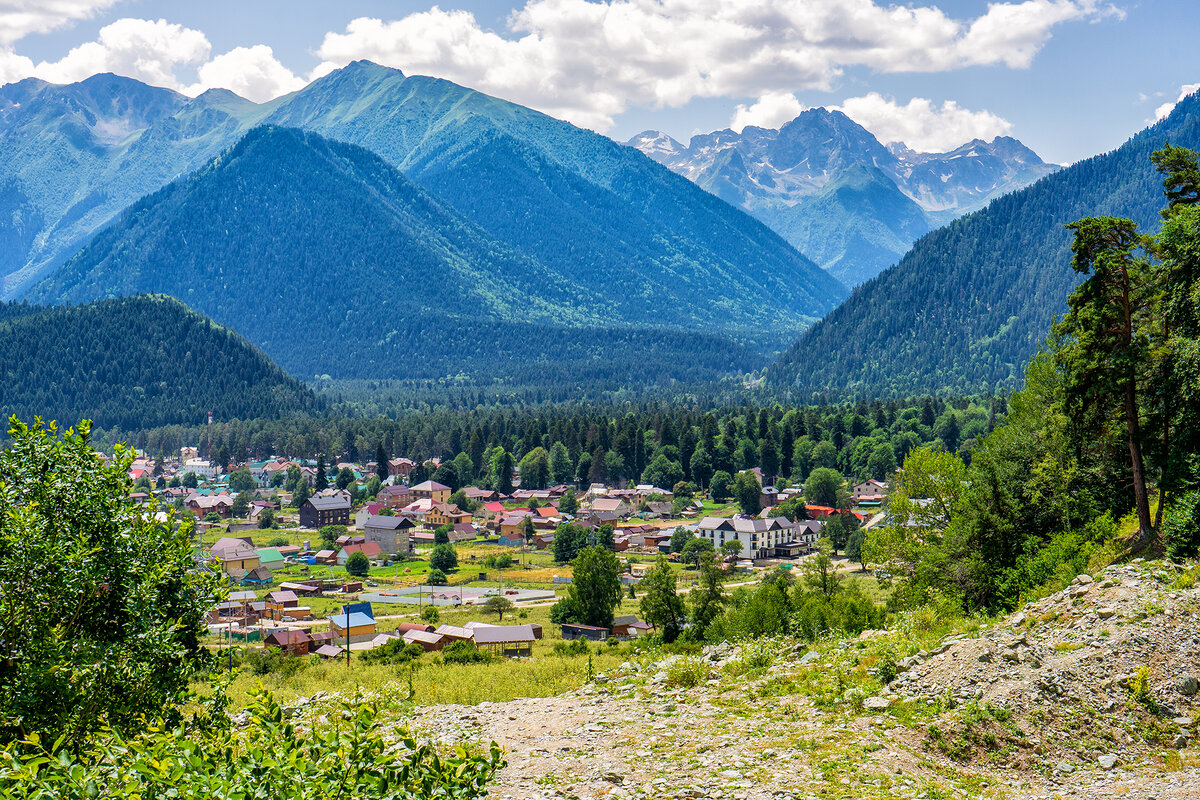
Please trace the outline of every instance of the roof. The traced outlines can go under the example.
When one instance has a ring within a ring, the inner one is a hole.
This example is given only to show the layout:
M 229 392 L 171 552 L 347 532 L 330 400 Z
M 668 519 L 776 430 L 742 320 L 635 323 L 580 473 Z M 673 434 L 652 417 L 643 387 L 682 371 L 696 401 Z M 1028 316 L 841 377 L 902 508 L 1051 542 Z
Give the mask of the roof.
M 378 556 L 382 554 L 382 550 L 378 544 L 374 542 L 366 542 L 362 543 L 349 544 L 340 549 L 339 554 L 344 553 L 348 556 L 359 551 L 363 552 L 368 558 Z
M 310 642 L 308 634 L 304 631 L 299 629 L 288 629 L 271 632 L 266 638 L 267 641 L 277 643 L 281 645 L 292 645 Z
M 434 632 L 434 627 L 422 623 L 402 622 L 397 626 L 396 630 L 402 633 L 411 631 Z
M 349 628 L 371 625 L 369 626 L 375 626 L 375 620 L 361 612 L 354 612 L 349 615 Z M 328 618 L 331 624 L 343 629 L 347 629 L 347 615 L 343 614 L 332 615 Z
M 464 639 L 471 639 L 473 635 L 473 631 L 464 627 L 457 626 L 446 624 L 441 624 L 434 632 L 442 636 Z
M 531 642 L 535 639 L 532 627 L 528 624 L 511 626 L 502 626 L 482 625 L 472 628 L 473 633 L 476 644 L 500 644 L 518 642 Z
M 284 557 L 277 548 L 268 547 L 255 550 L 261 561 L 268 562 L 283 561 Z
M 238 542 L 238 543 L 219 548 L 215 545 L 209 552 L 218 560 L 225 561 L 240 560 L 252 558 L 259 558 L 258 552 L 244 543 Z M 278 560 L 283 560 L 281 556 Z
M 441 641 L 443 636 L 435 632 L 431 632 L 419 630 L 410 630 L 403 633 L 402 638 L 407 642 L 423 642 L 431 644 L 435 644 Z
M 306 500 L 306 505 L 310 505 L 316 510 L 331 510 L 350 509 L 350 504 L 349 500 L 342 496 L 335 495 L 333 496 L 317 496 L 311 497 Z
M 316 558 L 325 559 L 336 555 L 336 551 L 327 549 L 318 551 L 315 555 Z
M 575 623 L 563 623 L 561 627 L 565 629 L 568 628 L 579 630 L 586 630 L 606 632 L 610 629 L 607 628 Z
M 293 591 L 287 590 L 277 590 L 270 592 L 267 596 L 268 600 L 275 603 L 280 603 L 298 601 L 298 597 Z
M 652 627 L 647 623 L 640 620 L 634 615 L 627 615 L 625 616 L 614 617 L 613 622 L 613 627 L 624 626 L 642 629 L 648 629 Z
M 319 646 L 315 652 L 317 655 L 331 658 L 339 655 L 344 652 L 343 648 L 329 644 Z
M 363 528 L 375 528 L 387 530 L 395 530 L 405 527 L 415 527 L 415 523 L 406 517 L 375 515 L 370 515 L 363 524 Z
M 623 506 L 628 505 L 624 499 L 620 498 L 598 498 L 591 503 L 591 510 L 603 512 L 604 511 L 614 512 Z
M 492 512 L 504 512 L 505 510 L 504 506 L 498 502 L 488 502 L 483 504 L 483 506 L 487 511 Z
M 414 491 L 425 491 L 427 492 L 449 490 L 450 487 L 431 480 L 427 480 L 411 488 Z

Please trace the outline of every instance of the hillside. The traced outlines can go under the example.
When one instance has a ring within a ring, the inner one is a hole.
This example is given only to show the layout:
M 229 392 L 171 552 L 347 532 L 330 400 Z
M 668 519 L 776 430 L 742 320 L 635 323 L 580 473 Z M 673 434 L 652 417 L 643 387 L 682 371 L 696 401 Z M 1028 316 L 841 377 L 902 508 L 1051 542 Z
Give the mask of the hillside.
M 144 295 L 77 306 L 43 307 L 12 303 L 0 304 L 0 375 L 5 387 L 0 403 L 0 414 L 30 421 L 36 416 L 69 425 L 90 417 L 98 426 L 137 429 L 153 425 L 200 424 L 211 410 L 217 420 L 277 417 L 320 412 L 325 404 L 236 334 L 217 325 L 172 298 Z
M 978 209 L 995 197 L 1029 184 L 1055 169 L 1014 138 L 998 137 L 991 142 L 974 140 L 946 153 L 917 153 L 900 144 L 885 147 L 870 132 L 839 111 L 816 108 L 807 110 L 777 130 L 749 126 L 739 133 L 728 129 L 692 137 L 686 146 L 659 131 L 645 131 L 626 143 L 717 196 L 761 219 L 807 256 L 848 285 L 858 285 L 896 262 L 920 235 L 960 215 Z
M 1132 218 L 1148 231 L 1157 230 L 1163 199 L 1161 181 L 1148 156 L 1166 143 L 1200 148 L 1200 98 L 1194 95 L 1180 102 L 1168 118 L 1141 132 L 1114 151 L 1081 161 L 921 238 L 898 264 L 857 289 L 843 305 L 809 330 L 769 369 L 768 381 L 805 397 L 812 395 L 847 397 L 907 396 L 924 392 L 971 392 L 1018 386 L 1025 365 L 1045 336 L 1053 317 L 1066 311 L 1065 299 L 1079 278 L 1070 267 L 1070 233 L 1063 226 L 1085 216 L 1112 215 Z
M 546 378 L 572 379 L 571 362 L 584 361 L 579 377 L 652 381 L 668 373 L 707 377 L 758 362 L 755 353 L 718 337 L 616 327 L 610 322 L 635 317 L 644 299 L 624 292 L 589 292 L 537 261 L 508 249 L 369 151 L 294 129 L 264 127 L 252 130 L 237 145 L 201 169 L 137 203 L 36 290 L 34 296 L 55 302 L 74 302 L 146 292 L 171 294 L 247 336 L 293 374 L 369 378 L 434 378 L 462 373 L 485 378 L 522 376 L 532 367 Z M 669 362 L 685 350 L 695 357 L 680 367 Z M 708 309 L 700 308 L 694 318 L 716 324 Z M 666 287 L 658 301 L 666 304 L 673 291 Z
M 107 75 L 63 87 L 28 81 L 6 87 L 0 110 L 0 178 L 7 204 L 0 235 L 15 244 L 4 268 L 7 296 L 28 293 L 34 279 L 53 271 L 89 235 L 130 204 L 231 147 L 249 128 L 262 123 L 301 128 L 370 149 L 509 251 L 528 259 L 531 280 L 570 286 L 586 316 L 605 318 L 607 327 L 637 324 L 724 333 L 774 352 L 779 341 L 831 310 L 847 293 L 842 285 L 802 256 L 768 228 L 631 149 L 542 114 L 442 80 L 414 76 L 359 61 L 323 77 L 301 91 L 260 106 L 216 90 L 192 100 Z M 620 305 L 620 315 L 608 317 L 609 306 L 587 304 L 600 296 Z M 104 96 L 80 112 L 79 94 Z

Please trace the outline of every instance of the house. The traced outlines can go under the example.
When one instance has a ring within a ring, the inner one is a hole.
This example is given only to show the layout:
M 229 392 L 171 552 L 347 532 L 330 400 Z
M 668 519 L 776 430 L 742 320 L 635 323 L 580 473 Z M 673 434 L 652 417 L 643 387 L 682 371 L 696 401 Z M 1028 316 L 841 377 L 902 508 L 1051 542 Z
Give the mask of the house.
M 609 635 L 609 629 L 601 627 L 581 624 L 565 623 L 561 625 L 562 631 L 562 638 L 565 640 L 576 640 L 581 639 L 589 641 L 605 641 Z
M 336 546 L 340 548 L 352 544 L 360 544 L 366 542 L 366 537 L 363 535 L 354 535 L 348 534 L 336 538 L 335 541 Z
M 634 615 L 614 617 L 612 628 L 612 636 L 619 638 L 627 638 L 642 634 L 647 631 L 652 630 L 653 626 L 640 620 Z
M 818 519 L 828 517 L 838 513 L 838 509 L 832 507 L 819 505 L 806 505 L 805 507 L 808 516 L 812 519 Z
M 271 592 L 265 597 L 268 604 L 268 608 L 291 608 L 299 605 L 299 600 L 297 594 L 290 590 L 279 589 Z
M 440 502 L 434 505 L 425 516 L 424 522 L 427 527 L 439 527 L 443 525 L 455 525 L 469 521 L 472 515 L 468 512 L 463 511 L 455 504 Z
M 888 495 L 889 489 L 887 484 L 873 479 L 869 479 L 852 487 L 851 496 L 853 503 L 861 505 L 881 505 Z
M 484 502 L 477 508 L 475 513 L 484 519 L 485 522 L 491 522 L 507 514 L 507 509 L 498 501 Z
M 413 553 L 413 544 L 411 534 L 416 525 L 410 518 L 398 516 L 369 516 L 361 526 L 364 536 L 365 542 L 375 545 L 381 552 L 392 556 L 399 555 L 407 555 Z
M 614 497 L 599 497 L 592 501 L 589 510 L 595 513 L 602 513 L 606 512 L 621 517 L 626 517 L 633 513 L 634 508 L 624 498 Z
M 499 520 L 498 531 L 501 536 L 512 541 L 520 539 L 523 545 L 525 539 L 523 539 L 525 520 L 531 518 L 531 513 L 527 510 L 515 510 Z
M 447 503 L 452 492 L 450 487 L 431 480 L 427 480 L 411 488 L 414 499 L 429 499 L 435 504 Z
M 435 504 L 434 501 L 428 498 L 421 498 L 400 509 L 397 513 L 400 515 L 409 517 L 419 522 L 423 522 L 426 516 Z
M 346 642 L 348 635 L 350 644 L 373 640 L 377 634 L 376 623 L 369 603 L 363 603 L 343 607 L 343 613 L 329 616 L 331 630 L 334 635 L 334 641 L 340 644 Z M 364 606 L 366 610 L 352 610 L 347 613 L 346 609 L 358 609 Z
M 377 500 L 382 503 L 384 507 L 395 509 L 400 508 L 412 502 L 413 498 L 412 490 L 407 485 L 401 484 L 396 485 L 388 485 L 382 487 L 376 497 Z
M 324 549 L 317 552 L 314 557 L 317 564 L 330 565 L 336 565 L 337 551 L 326 549 Z
M 287 655 L 307 655 L 309 651 L 311 640 L 305 631 L 298 629 L 284 629 L 274 631 L 266 636 L 264 640 L 264 646 L 269 649 L 273 647 L 277 648 Z
M 350 501 L 342 495 L 311 497 L 304 502 L 299 511 L 300 526 L 315 529 L 329 525 L 350 525 Z
M 185 505 L 195 516 L 203 518 L 209 513 L 215 513 L 226 519 L 232 517 L 233 498 L 226 493 L 206 495 L 199 493 L 193 493 L 185 500 Z
M 209 552 L 220 564 L 222 570 L 228 574 L 233 570 L 238 570 L 240 575 L 250 571 L 259 566 L 260 560 L 259 554 L 245 539 L 221 538 L 211 547 Z
M 778 504 L 779 492 L 774 486 L 764 486 L 760 492 L 760 507 L 765 508 L 769 508 Z
M 479 532 L 472 522 L 461 522 L 455 524 L 449 534 L 451 542 L 455 543 L 474 540 L 478 535 Z
M 527 624 L 510 626 L 490 625 L 475 623 L 471 630 L 475 644 L 481 649 L 486 649 L 494 655 L 530 656 L 532 652 L 532 644 L 536 637 L 531 626 Z
M 411 472 L 416 466 L 416 462 L 410 459 L 401 457 L 403 458 L 392 459 L 388 461 L 388 475 L 397 477 L 404 480 L 408 478 Z
M 465 496 L 469 499 L 477 503 L 484 503 L 498 500 L 499 496 L 494 490 L 482 489 L 472 486 L 468 486 L 463 489 Z
M 359 544 L 349 544 L 343 547 L 337 552 L 335 563 L 339 566 L 344 566 L 353 552 L 363 552 L 372 563 L 377 562 L 381 560 L 382 552 L 380 546 L 374 542 L 366 542 Z
M 273 575 L 271 570 L 264 566 L 260 565 L 248 571 L 239 578 L 242 585 L 251 585 L 266 586 L 271 584 L 273 580 Z M 231 572 L 231 578 L 233 577 Z
M 333 631 L 309 631 L 308 634 L 310 638 L 310 652 L 323 645 L 331 645 L 335 644 Z
M 795 555 L 795 547 L 788 546 L 801 541 L 802 534 L 795 523 L 785 517 L 775 517 L 760 519 L 739 516 L 732 518 L 704 517 L 699 524 L 696 532 L 698 536 L 708 539 L 713 545 L 716 552 L 721 553 L 724 543 L 737 540 L 741 545 L 738 558 L 761 559 Z
M 259 557 L 259 564 L 271 569 L 277 569 L 285 565 L 285 558 L 281 552 L 276 548 L 267 547 L 255 550 Z
M 433 631 L 409 630 L 402 634 L 403 641 L 407 644 L 415 643 L 422 647 L 426 652 L 440 651 L 445 643 L 442 636 Z

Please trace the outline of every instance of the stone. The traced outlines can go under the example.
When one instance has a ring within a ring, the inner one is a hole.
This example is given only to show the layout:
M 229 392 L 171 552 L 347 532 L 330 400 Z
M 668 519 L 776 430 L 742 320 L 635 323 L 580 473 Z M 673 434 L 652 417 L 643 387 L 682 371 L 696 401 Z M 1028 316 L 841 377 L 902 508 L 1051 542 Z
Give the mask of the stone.
M 804 655 L 800 660 L 800 664 L 805 665 L 812 663 L 820 658 L 819 651 L 811 650 L 804 654 Z
M 1110 607 L 1099 607 L 1096 612 L 1100 619 L 1108 619 L 1116 615 L 1116 610 Z
M 1090 575 L 1085 574 L 1081 574 L 1075 578 L 1074 582 L 1080 585 L 1088 585 L 1094 582 Z
M 885 710 L 889 707 L 890 702 L 887 698 L 879 696 L 871 696 L 873 697 L 868 697 L 863 700 L 863 707 L 868 710 Z
M 1102 755 L 1097 758 L 1097 761 L 1100 767 L 1105 770 L 1110 770 L 1116 767 L 1120 763 L 1118 758 L 1113 755 Z
M 1195 676 L 1188 675 L 1178 679 L 1177 683 L 1177 687 L 1180 693 L 1186 696 L 1195 696 L 1200 688 L 1200 683 Z
M 1055 767 L 1055 771 L 1062 774 L 1069 774 L 1075 772 L 1075 766 L 1067 762 L 1063 761 L 1058 763 Z
M 1173 746 L 1177 749 L 1182 749 L 1186 747 L 1188 743 L 1188 738 L 1182 735 L 1180 735 L 1175 738 L 1173 742 Z

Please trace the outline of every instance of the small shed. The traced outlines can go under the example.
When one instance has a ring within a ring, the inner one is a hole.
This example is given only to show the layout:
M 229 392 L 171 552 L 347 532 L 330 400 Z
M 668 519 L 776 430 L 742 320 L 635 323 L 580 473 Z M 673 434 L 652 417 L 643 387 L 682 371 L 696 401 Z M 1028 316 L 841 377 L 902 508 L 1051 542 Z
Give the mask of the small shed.
M 565 640 L 576 640 L 581 639 L 591 641 L 603 641 L 607 639 L 609 634 L 609 629 L 601 627 L 581 624 L 565 623 L 562 626 L 562 638 Z
M 612 636 L 619 638 L 627 638 L 641 634 L 652 629 L 652 626 L 640 620 L 634 615 L 614 617 L 612 629 Z
M 427 652 L 431 652 L 441 650 L 444 645 L 443 637 L 437 633 L 417 630 L 409 630 L 404 633 L 402 637 L 406 643 L 414 643 L 420 646 Z
M 326 659 L 331 659 L 336 658 L 344 652 L 344 648 L 334 645 L 326 644 L 320 646 L 314 651 L 316 655 Z
M 305 631 L 297 629 L 285 629 L 271 632 L 264 640 L 264 645 L 268 648 L 276 647 L 285 653 L 291 655 L 308 655 L 311 639 Z
M 529 625 L 500 626 L 482 625 L 471 629 L 475 643 L 481 649 L 486 648 L 494 655 L 531 656 L 534 637 L 533 631 Z

